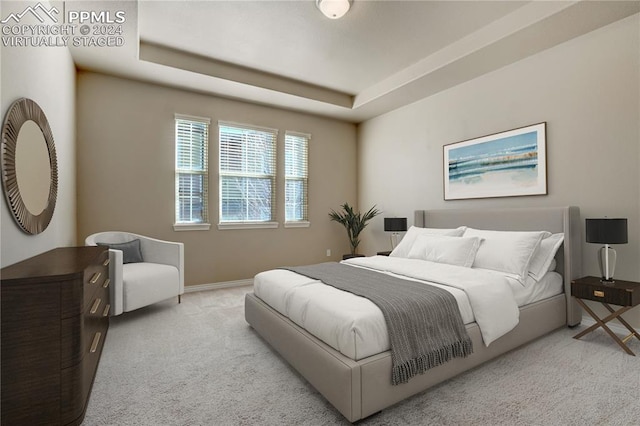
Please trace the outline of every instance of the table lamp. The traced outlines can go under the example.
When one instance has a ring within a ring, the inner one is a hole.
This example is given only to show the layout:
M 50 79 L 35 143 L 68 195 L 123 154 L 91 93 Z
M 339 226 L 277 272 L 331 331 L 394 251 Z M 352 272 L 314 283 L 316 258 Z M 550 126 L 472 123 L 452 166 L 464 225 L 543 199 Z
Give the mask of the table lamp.
M 586 219 L 586 242 L 605 244 L 598 250 L 598 259 L 601 275 L 601 282 L 606 283 L 611 283 L 615 282 L 613 278 L 616 261 L 616 251 L 608 245 L 611 244 L 624 244 L 628 243 L 627 227 L 627 218 L 604 218 L 600 219 Z
M 391 241 L 392 249 L 393 250 L 397 244 L 397 240 L 399 232 L 403 232 L 407 231 L 407 218 L 384 218 L 384 231 L 392 233 L 390 237 Z

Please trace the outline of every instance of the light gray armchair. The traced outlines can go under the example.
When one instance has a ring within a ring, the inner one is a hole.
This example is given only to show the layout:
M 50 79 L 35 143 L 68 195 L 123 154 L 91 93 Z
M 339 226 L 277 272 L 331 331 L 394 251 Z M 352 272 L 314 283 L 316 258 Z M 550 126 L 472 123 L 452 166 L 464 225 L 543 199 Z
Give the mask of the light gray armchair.
M 111 283 L 111 295 L 112 315 L 118 315 L 177 296 L 179 304 L 184 290 L 184 247 L 183 243 L 165 241 L 127 232 L 110 231 L 93 234 L 87 237 L 85 241 L 86 245 L 109 245 L 109 271 Z

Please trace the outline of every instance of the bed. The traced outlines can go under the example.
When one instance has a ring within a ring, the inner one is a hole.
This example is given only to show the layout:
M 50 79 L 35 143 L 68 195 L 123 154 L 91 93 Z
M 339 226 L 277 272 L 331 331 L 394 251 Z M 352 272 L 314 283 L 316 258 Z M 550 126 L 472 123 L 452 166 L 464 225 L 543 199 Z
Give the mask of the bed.
M 250 326 L 304 377 L 347 419 L 352 422 L 365 418 L 387 407 L 563 326 L 575 326 L 581 321 L 581 311 L 570 296 L 570 282 L 581 275 L 581 228 L 578 207 L 560 207 L 554 208 L 463 210 L 420 210 L 415 212 L 414 226 L 424 228 L 455 228 L 462 225 L 483 230 L 516 231 L 545 231 L 563 235 L 564 240 L 554 259 L 555 271 L 561 275 L 560 293 L 518 306 L 519 320 L 513 329 L 485 346 L 480 328 L 476 322 L 469 322 L 464 326 L 474 345 L 473 355 L 457 358 L 410 379 L 407 383 L 392 385 L 390 379 L 392 364 L 390 350 L 363 357 L 348 356 L 318 338 L 279 312 L 253 293 L 247 295 L 245 301 L 245 317 Z

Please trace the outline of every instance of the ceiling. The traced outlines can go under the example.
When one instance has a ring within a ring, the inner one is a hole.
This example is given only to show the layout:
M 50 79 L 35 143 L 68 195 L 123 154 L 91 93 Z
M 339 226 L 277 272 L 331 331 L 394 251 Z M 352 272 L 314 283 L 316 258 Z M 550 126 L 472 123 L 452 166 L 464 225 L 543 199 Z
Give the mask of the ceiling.
M 114 1 L 102 3 L 111 10 L 124 10 L 127 18 L 123 26 L 123 45 L 118 47 L 73 47 L 71 51 L 78 68 L 101 72 L 251 102 L 327 116 L 353 122 L 360 122 L 447 89 L 640 11 L 640 1 L 390 1 L 354 0 L 350 11 L 340 20 L 327 19 L 316 7 L 314 0 L 263 1 L 183 1 Z

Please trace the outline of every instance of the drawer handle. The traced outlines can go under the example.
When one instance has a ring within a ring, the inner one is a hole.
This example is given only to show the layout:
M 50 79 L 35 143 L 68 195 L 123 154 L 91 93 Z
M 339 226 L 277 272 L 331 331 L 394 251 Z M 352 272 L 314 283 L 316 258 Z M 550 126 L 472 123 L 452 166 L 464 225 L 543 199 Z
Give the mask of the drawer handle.
M 99 344 L 101 336 L 101 332 L 97 332 L 94 336 L 91 346 L 90 351 L 91 353 L 95 353 Z
M 108 288 L 108 287 L 110 283 L 110 279 L 107 278 L 103 284 L 103 288 Z
M 594 290 L 593 295 L 596 297 L 605 297 L 605 295 L 604 291 L 602 291 Z
M 100 305 L 101 303 L 101 299 L 99 298 L 95 300 L 90 311 L 91 314 L 95 314 L 95 313 Z
M 103 312 L 103 317 L 107 317 L 109 313 L 110 309 L 110 304 L 107 304 L 105 307 L 105 308 Z
M 103 267 L 104 265 L 105 267 L 109 265 L 110 261 L 111 260 L 107 258 L 103 263 Z
M 95 284 L 97 282 L 101 275 L 101 272 L 95 272 L 93 276 L 90 281 L 90 284 Z

